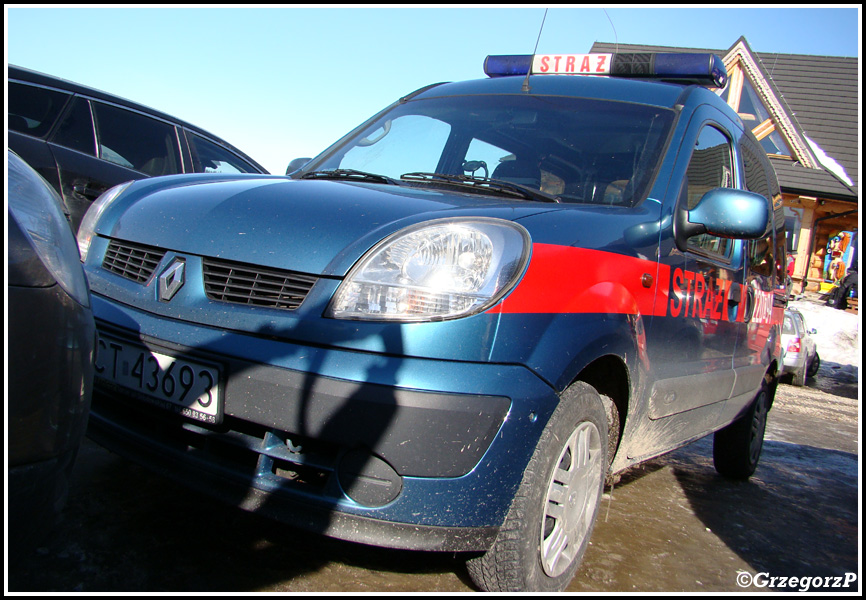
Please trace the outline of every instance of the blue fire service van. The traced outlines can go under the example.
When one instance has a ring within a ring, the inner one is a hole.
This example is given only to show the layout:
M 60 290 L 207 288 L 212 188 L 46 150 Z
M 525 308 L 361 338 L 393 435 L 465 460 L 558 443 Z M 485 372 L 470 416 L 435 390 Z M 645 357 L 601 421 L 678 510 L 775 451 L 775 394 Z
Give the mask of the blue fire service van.
M 231 503 L 337 538 L 396 548 L 466 552 L 471 577 L 484 590 L 563 590 L 571 580 L 589 541 L 605 482 L 632 465 L 714 432 L 714 465 L 725 477 L 748 478 L 756 468 L 780 367 L 780 325 L 785 302 L 784 235 L 776 176 L 755 138 L 713 90 L 725 86 L 725 68 L 715 55 L 488 56 L 485 80 L 431 85 L 398 100 L 287 177 L 256 175 L 180 175 L 137 181 L 110 189 L 91 207 L 78 233 L 100 337 L 90 435 L 102 445 Z

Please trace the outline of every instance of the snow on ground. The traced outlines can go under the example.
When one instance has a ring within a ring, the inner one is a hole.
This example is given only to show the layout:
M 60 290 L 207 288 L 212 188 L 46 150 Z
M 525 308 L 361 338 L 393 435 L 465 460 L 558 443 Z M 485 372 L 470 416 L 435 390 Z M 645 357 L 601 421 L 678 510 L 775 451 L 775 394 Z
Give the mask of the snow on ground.
M 827 306 L 821 302 L 817 293 L 789 302 L 789 307 L 797 309 L 804 315 L 807 328 L 818 330 L 814 336 L 821 361 L 821 365 L 816 377 L 807 379 L 805 386 L 787 385 L 785 379 L 777 390 L 772 421 L 772 427 L 768 428 L 767 439 L 836 450 L 859 454 L 859 433 L 861 388 L 859 374 L 861 347 L 859 332 L 860 316 Z M 805 422 L 809 429 L 803 430 Z
M 789 308 L 794 308 L 798 310 L 804 315 L 807 329 L 816 329 L 817 333 L 812 336 L 816 343 L 822 362 L 829 362 L 852 366 L 855 370 L 859 370 L 861 351 L 861 344 L 859 332 L 859 314 L 850 313 L 827 306 L 815 301 L 806 298 L 789 302 Z

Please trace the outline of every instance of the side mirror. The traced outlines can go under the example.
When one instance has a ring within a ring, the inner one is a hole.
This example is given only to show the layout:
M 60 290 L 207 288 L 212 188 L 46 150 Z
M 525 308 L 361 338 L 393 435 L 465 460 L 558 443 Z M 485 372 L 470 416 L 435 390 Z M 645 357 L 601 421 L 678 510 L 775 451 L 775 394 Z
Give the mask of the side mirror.
M 677 246 L 684 250 L 687 240 L 691 237 L 705 233 L 719 237 L 737 239 L 760 239 L 767 233 L 772 215 L 769 201 L 759 194 L 731 188 L 716 188 L 706 193 L 691 211 L 678 210 L 675 226 Z
M 289 175 L 294 172 L 298 170 L 313 159 L 306 157 L 304 158 L 298 158 L 294 159 L 289 163 L 286 171 L 286 175 Z

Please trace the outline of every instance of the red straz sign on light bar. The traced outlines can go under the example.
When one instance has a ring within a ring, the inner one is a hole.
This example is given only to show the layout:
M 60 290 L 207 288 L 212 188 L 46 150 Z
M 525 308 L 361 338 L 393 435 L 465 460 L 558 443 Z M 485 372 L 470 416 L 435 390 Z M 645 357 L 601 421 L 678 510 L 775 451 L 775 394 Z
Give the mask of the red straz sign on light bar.
M 571 74 L 594 75 L 609 75 L 611 62 L 612 54 L 581 54 L 551 55 L 534 55 L 532 65 L 532 74 Z

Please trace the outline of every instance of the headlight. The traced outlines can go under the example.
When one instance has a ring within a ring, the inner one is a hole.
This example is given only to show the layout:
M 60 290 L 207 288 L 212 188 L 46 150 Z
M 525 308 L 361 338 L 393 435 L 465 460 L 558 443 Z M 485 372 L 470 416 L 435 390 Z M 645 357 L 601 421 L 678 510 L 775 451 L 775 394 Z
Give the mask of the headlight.
M 8 192 L 9 212 L 29 241 L 42 263 L 57 283 L 76 301 L 83 306 L 89 306 L 89 293 L 82 266 L 74 259 L 77 255 L 74 238 L 69 223 L 60 208 L 61 201 L 53 189 L 15 154 L 9 151 L 9 171 Z
M 521 227 L 511 222 L 493 219 L 467 218 L 426 222 L 400 231 L 386 239 L 371 250 L 355 265 L 339 288 L 326 314 L 335 318 L 368 320 L 413 321 L 433 321 L 462 317 L 485 310 L 512 289 L 523 272 L 529 255 L 530 241 L 528 233 Z
M 78 231 L 77 238 L 80 258 L 83 263 L 86 258 L 92 238 L 95 233 L 95 228 L 100 216 L 105 210 L 133 181 L 130 181 L 125 183 L 112 187 L 97 198 L 90 207 L 83 218 Z

